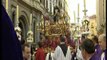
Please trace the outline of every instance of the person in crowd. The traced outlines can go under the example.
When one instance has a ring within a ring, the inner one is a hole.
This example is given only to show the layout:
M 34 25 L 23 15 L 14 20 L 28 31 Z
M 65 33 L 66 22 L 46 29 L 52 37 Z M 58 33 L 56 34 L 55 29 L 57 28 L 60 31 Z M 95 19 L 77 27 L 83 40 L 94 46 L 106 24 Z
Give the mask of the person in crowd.
M 76 41 L 76 45 L 75 50 L 74 59 L 72 60 L 83 60 L 82 54 L 80 48 L 81 44 L 80 41 L 80 37 L 78 37 Z
M 81 37 L 78 37 L 78 41 L 79 45 L 80 46 L 82 42 Z
M 23 45 L 26 43 L 23 37 L 20 41 L 22 46 Z
M 35 60 L 45 60 L 45 52 L 43 47 L 43 43 L 41 41 L 37 43 L 39 44 L 38 45 L 39 47 L 36 52 L 35 56 Z
M 82 35 L 81 38 L 81 43 L 86 39 L 85 35 Z
M 51 46 L 48 47 L 48 52 L 46 56 L 46 59 L 44 60 L 53 60 L 54 48 L 53 50 Z
M 8 12 L 7 14 L 6 10 L 2 4 L 1 5 L 1 16 L 0 23 L 1 29 L 0 30 L 1 34 L 0 32 L 1 36 L 0 35 L 1 39 L 0 37 L 1 47 L 1 49 L 0 49 L 2 52 L 1 53 L 1 57 L 2 59 L 0 60 L 23 60 L 22 52 L 21 47 L 20 41 L 19 41 L 15 31 L 14 28 L 12 21 L 8 15 Z
M 97 36 L 99 36 L 104 33 L 102 28 L 100 28 L 97 32 Z
M 54 49 L 55 51 L 55 49 L 57 46 L 55 39 L 55 37 L 53 37 L 51 46 L 53 51 Z
M 29 44 L 27 43 L 25 44 L 23 44 L 22 47 L 23 59 L 24 60 L 29 60 L 31 55 L 31 49 Z
M 56 46 L 55 49 L 60 43 L 60 37 L 58 36 L 55 37 L 55 42 Z
M 71 52 L 70 47 L 65 44 L 65 36 L 60 36 L 60 43 L 56 48 L 54 52 L 53 59 L 56 60 L 71 60 Z
M 92 39 L 92 40 L 94 43 L 95 48 L 95 52 L 91 59 L 94 60 L 100 60 L 100 58 L 102 51 L 99 44 L 98 39 L 98 37 L 97 36 L 93 36 Z
M 76 38 L 75 41 L 75 48 L 72 49 L 72 59 L 70 60 L 82 60 L 83 58 L 82 57 L 81 50 L 79 48 L 80 44 L 79 43 L 79 38 Z
M 66 41 L 68 45 L 69 45 L 74 48 L 75 48 L 75 45 L 74 40 L 71 36 L 71 33 L 68 29 L 66 32 L 66 40 L 68 41 Z
M 77 53 L 76 49 L 73 49 L 72 52 L 71 56 L 72 56 L 71 60 L 77 60 L 76 55 L 76 51 Z
M 83 60 L 82 54 L 80 49 L 78 47 L 76 50 L 76 59 L 79 60 Z
M 102 52 L 100 60 L 101 59 L 102 60 L 106 60 L 106 35 L 105 34 L 101 34 L 98 39 L 99 43 L 100 46 L 103 52 Z
M 91 58 L 93 54 L 95 51 L 95 49 L 93 41 L 87 38 L 87 39 L 84 40 L 81 46 L 81 52 L 84 60 L 91 60 Z

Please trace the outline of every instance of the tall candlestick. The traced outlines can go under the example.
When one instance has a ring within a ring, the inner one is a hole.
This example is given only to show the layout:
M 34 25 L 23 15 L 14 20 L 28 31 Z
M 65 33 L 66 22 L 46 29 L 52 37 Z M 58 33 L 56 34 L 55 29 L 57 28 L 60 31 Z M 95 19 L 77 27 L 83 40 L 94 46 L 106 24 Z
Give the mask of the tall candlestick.
M 79 2 L 78 4 L 78 24 L 79 22 Z
M 17 4 L 17 26 L 19 22 L 19 18 L 18 20 L 19 16 L 19 6 Z
M 6 0 L 6 10 L 8 14 L 8 0 Z
M 31 27 L 32 23 L 31 25 L 32 21 L 32 12 L 30 15 L 30 29 L 31 31 Z
M 86 10 L 86 0 L 84 0 L 84 10 Z
M 74 13 L 74 23 L 76 23 L 76 19 L 75 10 Z
M 30 14 L 30 25 L 32 22 L 32 14 Z
M 86 6 L 86 0 L 84 0 L 84 16 L 86 19 L 86 11 L 87 13 Z
M 79 16 L 79 3 L 78 5 L 78 18 Z

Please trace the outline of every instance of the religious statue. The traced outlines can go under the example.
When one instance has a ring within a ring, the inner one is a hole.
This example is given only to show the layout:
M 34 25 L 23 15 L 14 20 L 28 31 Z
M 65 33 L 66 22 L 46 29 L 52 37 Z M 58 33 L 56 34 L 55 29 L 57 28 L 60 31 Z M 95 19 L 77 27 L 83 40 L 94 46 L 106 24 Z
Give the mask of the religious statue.
M 58 22 L 59 18 L 60 9 L 57 7 L 55 7 L 54 10 L 54 22 Z
M 18 27 L 15 27 L 15 30 L 18 38 L 21 42 L 21 31 L 20 27 L 16 26 Z
M 27 35 L 28 37 L 27 38 L 27 42 L 31 43 L 32 41 L 33 43 L 33 32 L 32 31 L 28 31 Z

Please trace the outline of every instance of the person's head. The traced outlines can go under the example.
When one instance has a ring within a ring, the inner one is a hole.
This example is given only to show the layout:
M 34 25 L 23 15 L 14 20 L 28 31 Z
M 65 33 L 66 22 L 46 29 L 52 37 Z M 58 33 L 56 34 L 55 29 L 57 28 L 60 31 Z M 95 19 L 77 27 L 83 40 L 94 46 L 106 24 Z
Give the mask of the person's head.
M 50 53 L 52 51 L 52 47 L 50 46 L 48 46 L 48 52 Z
M 83 35 L 82 34 L 81 38 L 84 42 L 85 36 L 86 35 Z
M 97 31 L 97 35 L 100 36 L 102 33 L 103 35 L 103 29 L 101 28 Z
M 92 39 L 92 41 L 95 43 L 93 44 L 98 44 L 98 37 L 97 36 L 93 36 Z
M 28 59 L 29 59 L 29 58 L 31 54 L 31 50 L 29 44 L 25 43 L 27 44 L 22 45 L 23 58 Z
M 20 42 L 21 42 L 21 45 L 24 45 L 25 44 L 25 40 L 22 38 Z
M 99 43 L 100 46 L 102 50 L 105 50 L 106 48 L 106 35 L 105 34 L 101 34 L 98 39 Z
M 84 40 L 81 46 L 81 50 L 83 58 L 86 60 L 91 56 L 92 56 L 92 55 L 95 51 L 95 47 L 93 41 L 87 38 L 87 39 Z
M 69 29 L 68 31 L 67 29 L 66 34 L 67 37 L 71 35 L 71 31 Z
M 38 43 L 39 48 L 42 48 L 43 47 L 43 43 L 44 42 L 40 41 Z
M 60 36 L 60 42 L 65 42 L 65 36 L 61 35 Z

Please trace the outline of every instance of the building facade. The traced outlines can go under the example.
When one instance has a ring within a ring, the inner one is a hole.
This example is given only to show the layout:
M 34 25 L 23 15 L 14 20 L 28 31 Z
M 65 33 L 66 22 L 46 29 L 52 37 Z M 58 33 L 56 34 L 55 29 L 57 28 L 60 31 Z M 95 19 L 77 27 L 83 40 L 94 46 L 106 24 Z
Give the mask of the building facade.
M 67 16 L 67 5 L 66 0 L 2 0 L 2 3 L 4 7 L 5 7 L 7 12 L 13 23 L 14 27 L 20 26 L 19 27 L 21 30 L 21 35 L 24 40 L 28 40 L 27 39 L 30 31 L 33 35 L 32 34 L 33 38 L 33 42 L 37 42 L 40 41 L 40 31 L 38 30 L 40 27 L 40 21 L 45 19 L 42 18 L 45 17 L 46 14 L 49 18 L 49 20 L 53 20 L 54 12 L 56 5 L 59 9 L 63 9 L 64 13 L 65 11 Z
M 38 26 L 37 25 L 41 19 L 41 17 L 43 14 L 41 13 L 45 12 L 45 9 L 43 3 L 39 0 L 2 0 L 2 3 L 4 7 L 5 7 L 7 12 L 13 23 L 14 27 L 16 27 L 18 23 L 19 28 L 20 26 L 21 31 L 21 35 L 24 40 L 27 40 L 27 36 L 28 38 L 27 34 L 30 29 L 33 33 L 33 42 L 36 42 L 40 40 L 39 38 L 39 34 L 40 34 L 38 30 L 36 30 L 40 27 Z
M 106 0 L 96 0 L 96 13 L 97 25 L 97 32 L 99 33 L 103 33 L 104 32 L 105 34 L 106 30 Z

